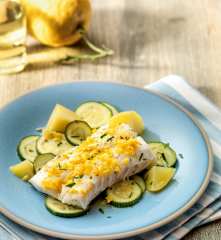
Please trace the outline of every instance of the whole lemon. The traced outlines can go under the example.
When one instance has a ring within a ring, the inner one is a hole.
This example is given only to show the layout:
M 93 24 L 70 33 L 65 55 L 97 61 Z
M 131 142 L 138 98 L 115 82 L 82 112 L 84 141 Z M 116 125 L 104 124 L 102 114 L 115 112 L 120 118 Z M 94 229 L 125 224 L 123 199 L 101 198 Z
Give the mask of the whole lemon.
M 26 13 L 27 19 L 27 24 L 28 32 L 35 38 L 43 44 L 55 47 L 58 47 L 67 45 L 71 45 L 75 43 L 81 39 L 81 33 L 77 30 L 82 27 L 84 30 L 88 30 L 91 16 L 91 6 L 89 0 L 22 0 L 23 5 Z

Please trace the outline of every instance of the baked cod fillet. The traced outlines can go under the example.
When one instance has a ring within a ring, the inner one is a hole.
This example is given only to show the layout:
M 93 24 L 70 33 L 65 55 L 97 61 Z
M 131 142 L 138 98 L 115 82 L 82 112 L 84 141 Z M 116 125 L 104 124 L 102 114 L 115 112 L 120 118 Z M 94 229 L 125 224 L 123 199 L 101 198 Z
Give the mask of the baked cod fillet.
M 92 200 L 103 191 L 117 182 L 137 173 L 148 167 L 155 159 L 147 143 L 130 128 L 129 125 L 121 124 L 121 125 L 113 129 L 108 126 L 102 127 L 84 141 L 80 146 L 74 147 L 63 154 L 56 157 L 45 165 L 35 176 L 30 179 L 30 183 L 38 190 L 51 196 L 67 204 L 77 206 L 86 209 Z

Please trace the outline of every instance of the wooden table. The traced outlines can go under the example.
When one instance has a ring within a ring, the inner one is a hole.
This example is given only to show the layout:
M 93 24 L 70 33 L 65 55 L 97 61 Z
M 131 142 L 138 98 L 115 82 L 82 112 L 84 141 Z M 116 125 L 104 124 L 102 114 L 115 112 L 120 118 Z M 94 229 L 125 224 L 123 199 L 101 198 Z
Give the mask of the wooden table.
M 221 4 L 220 0 L 169 0 L 165 1 L 159 0 L 114 0 L 108 1 L 96 0 L 92 0 L 94 14 L 90 34 L 90 38 L 99 45 L 104 44 L 115 51 L 115 56 L 100 60 L 94 63 L 86 62 L 70 66 L 54 65 L 35 66 L 29 67 L 24 72 L 14 75 L 0 77 L 0 100 L 1 106 L 7 103 L 13 99 L 25 93 L 37 88 L 53 84 L 84 79 L 105 81 L 108 80 L 120 82 L 129 83 L 140 86 L 153 82 L 166 75 L 175 73 L 183 76 L 187 79 L 204 94 L 221 107 Z M 217 239 L 221 239 L 221 221 L 200 228 L 195 230 L 186 237 L 185 240 Z M 34 51 L 37 46 L 35 45 L 28 48 L 30 52 Z

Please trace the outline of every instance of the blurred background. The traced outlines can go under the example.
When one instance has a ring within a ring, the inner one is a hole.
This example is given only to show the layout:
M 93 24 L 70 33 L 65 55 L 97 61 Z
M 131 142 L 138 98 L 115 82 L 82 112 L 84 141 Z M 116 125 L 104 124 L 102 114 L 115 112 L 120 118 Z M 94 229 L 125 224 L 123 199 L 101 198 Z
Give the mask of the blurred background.
M 57 65 L 53 66 L 45 64 L 41 67 L 33 65 L 26 68 L 24 72 L 15 75 L 5 76 L 0 76 L 0 89 L 6 89 L 10 87 L 15 97 L 26 91 L 49 84 L 76 80 L 91 79 L 106 81 L 107 80 L 132 83 L 141 86 L 147 83 L 155 81 L 164 76 L 170 74 L 178 74 L 183 76 L 200 89 L 205 94 L 210 96 L 212 100 L 219 103 L 221 101 L 219 80 L 221 76 L 220 64 L 221 54 L 220 42 L 221 34 L 221 29 L 220 25 L 221 21 L 221 2 L 217 0 L 207 1 L 202 0 L 188 1 L 169 0 L 165 1 L 155 0 L 114 0 L 110 1 L 92 0 L 92 18 L 89 32 L 89 36 L 92 41 L 98 45 L 104 44 L 115 51 L 115 55 L 93 62 L 81 62 L 74 65 L 68 66 Z M 28 37 L 28 52 L 32 52 L 39 47 L 38 43 Z M 3 104 L 10 100 L 1 92 L 0 99 Z

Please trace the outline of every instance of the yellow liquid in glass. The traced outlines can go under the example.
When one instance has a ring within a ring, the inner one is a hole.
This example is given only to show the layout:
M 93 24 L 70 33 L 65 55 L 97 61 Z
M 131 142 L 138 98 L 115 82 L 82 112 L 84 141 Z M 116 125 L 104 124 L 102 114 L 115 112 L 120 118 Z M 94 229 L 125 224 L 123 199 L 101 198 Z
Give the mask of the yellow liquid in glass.
M 17 72 L 21 71 L 25 68 L 27 60 L 26 55 L 26 47 L 25 43 L 26 37 L 26 19 L 23 12 L 21 5 L 18 1 L 8 0 L 1 0 L 0 3 L 0 74 L 8 74 Z

